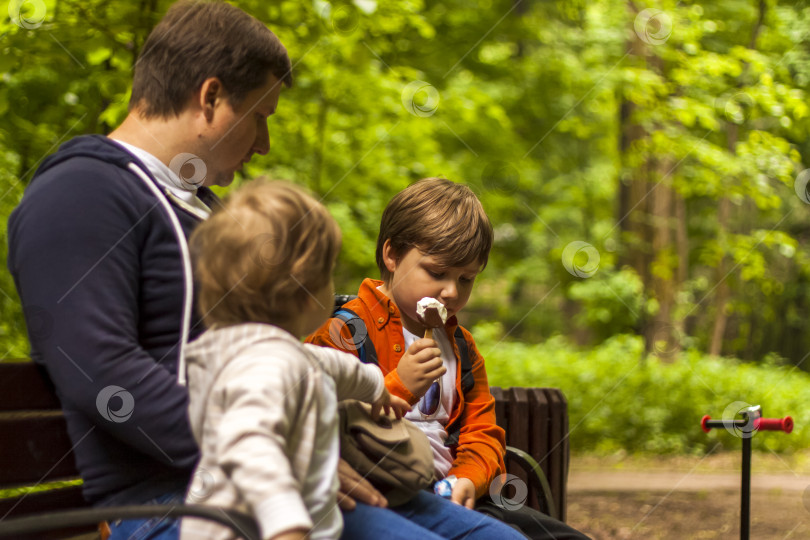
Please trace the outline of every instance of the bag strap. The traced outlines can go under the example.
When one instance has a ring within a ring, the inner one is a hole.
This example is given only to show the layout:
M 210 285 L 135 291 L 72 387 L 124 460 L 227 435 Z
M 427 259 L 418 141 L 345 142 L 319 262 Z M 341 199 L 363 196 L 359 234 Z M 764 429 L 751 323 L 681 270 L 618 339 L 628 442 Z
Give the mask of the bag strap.
M 350 330 L 354 343 L 357 348 L 358 356 L 362 363 L 379 365 L 378 358 L 373 342 L 366 338 L 368 334 L 367 328 L 362 318 L 353 311 L 343 306 L 334 310 L 333 317 L 342 320 Z
M 459 361 L 461 369 L 461 383 L 462 393 L 466 396 L 469 391 L 474 387 L 474 377 L 472 373 L 472 364 L 469 353 L 469 347 L 467 342 L 460 327 L 457 327 L 454 333 L 455 342 L 459 350 Z M 446 428 L 447 438 L 444 443 L 445 446 L 453 446 L 458 444 L 461 426 L 461 416 Z
M 475 381 L 472 372 L 472 364 L 469 353 L 469 347 L 460 326 L 455 329 L 454 336 L 459 352 L 459 357 L 461 368 L 461 382 L 462 392 L 466 395 L 474 386 Z

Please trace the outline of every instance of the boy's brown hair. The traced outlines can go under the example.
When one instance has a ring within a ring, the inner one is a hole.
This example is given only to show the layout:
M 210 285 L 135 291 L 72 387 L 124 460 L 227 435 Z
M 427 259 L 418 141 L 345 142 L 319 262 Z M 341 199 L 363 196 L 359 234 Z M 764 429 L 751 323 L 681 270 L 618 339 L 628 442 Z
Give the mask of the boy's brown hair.
M 403 257 L 409 249 L 416 248 L 428 255 L 436 257 L 443 266 L 452 267 L 465 266 L 477 261 L 482 269 L 486 266 L 493 241 L 493 228 L 479 200 L 470 188 L 443 178 L 425 178 L 411 185 L 396 195 L 389 203 L 383 212 L 376 250 L 376 259 L 383 281 L 388 282 L 392 276 L 383 261 L 382 251 L 385 240 L 389 240 L 396 257 Z
M 296 186 L 285 182 L 257 180 L 243 186 L 232 194 L 223 207 L 197 228 L 190 238 L 190 249 L 195 262 L 194 273 L 199 289 L 198 306 L 207 327 L 231 325 L 250 322 L 277 324 L 284 321 L 312 295 L 328 285 L 341 243 L 341 234 L 338 224 L 323 205 Z
M 287 51 L 274 34 L 259 21 L 240 9 L 220 1 L 206 2 L 188 0 L 175 3 L 152 31 L 143 46 L 135 66 L 129 110 L 139 107 L 144 116 L 166 118 L 181 113 L 193 92 L 197 90 L 207 78 L 216 77 L 221 81 L 232 107 L 239 105 L 247 93 L 265 84 L 271 73 L 288 87 L 292 84 L 291 66 Z

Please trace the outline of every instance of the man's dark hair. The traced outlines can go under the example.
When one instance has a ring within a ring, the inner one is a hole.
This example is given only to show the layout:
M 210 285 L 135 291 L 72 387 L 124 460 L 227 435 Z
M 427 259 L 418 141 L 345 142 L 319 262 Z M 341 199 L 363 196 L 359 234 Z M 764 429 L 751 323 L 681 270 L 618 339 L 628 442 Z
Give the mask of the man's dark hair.
M 291 66 L 287 51 L 275 35 L 262 23 L 238 8 L 222 2 L 181 1 L 171 7 L 147 38 L 135 66 L 129 110 L 137 107 L 147 117 L 167 117 L 180 114 L 190 97 L 208 77 L 216 77 L 220 80 L 233 107 L 238 105 L 249 92 L 265 84 L 271 73 L 288 87 L 292 84 Z

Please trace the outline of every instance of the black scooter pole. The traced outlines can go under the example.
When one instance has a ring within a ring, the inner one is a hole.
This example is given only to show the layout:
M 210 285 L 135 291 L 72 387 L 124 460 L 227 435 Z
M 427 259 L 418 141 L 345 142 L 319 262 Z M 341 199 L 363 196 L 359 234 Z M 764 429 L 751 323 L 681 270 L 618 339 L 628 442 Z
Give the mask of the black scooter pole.
M 783 431 L 789 434 L 793 429 L 793 422 L 790 416 L 782 418 L 762 418 L 761 407 L 757 405 L 741 410 L 742 419 L 720 420 L 713 420 L 707 415 L 702 418 L 701 427 L 707 433 L 713 428 L 724 428 L 734 432 L 739 432 L 742 439 L 742 462 L 740 536 L 741 540 L 750 540 L 750 495 L 751 473 L 751 439 L 758 430 L 775 431 Z

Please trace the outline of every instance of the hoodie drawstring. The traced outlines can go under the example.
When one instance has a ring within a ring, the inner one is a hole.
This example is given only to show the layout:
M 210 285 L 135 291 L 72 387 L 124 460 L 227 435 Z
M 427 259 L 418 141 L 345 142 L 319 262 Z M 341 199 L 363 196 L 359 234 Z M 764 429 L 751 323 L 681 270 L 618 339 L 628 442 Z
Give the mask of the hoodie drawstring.
M 166 212 L 173 227 L 178 243 L 182 260 L 184 279 L 184 296 L 178 357 L 178 384 L 186 386 L 186 368 L 185 351 L 189 336 L 191 319 L 193 296 L 193 280 L 189 250 L 185 234 L 175 213 L 172 208 L 170 203 L 166 196 L 144 171 L 133 162 L 129 162 L 128 168 L 145 183 L 157 198 Z

